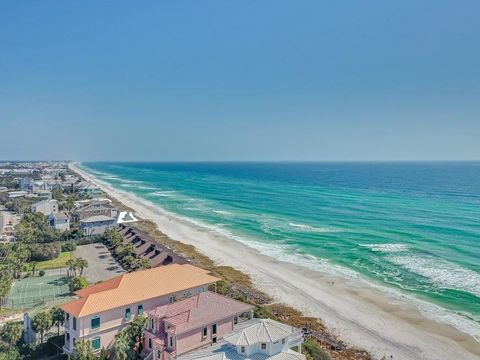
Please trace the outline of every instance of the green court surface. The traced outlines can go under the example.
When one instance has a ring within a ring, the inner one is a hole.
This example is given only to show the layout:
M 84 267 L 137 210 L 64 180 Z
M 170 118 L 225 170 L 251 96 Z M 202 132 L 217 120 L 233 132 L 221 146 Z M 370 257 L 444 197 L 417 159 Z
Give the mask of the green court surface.
M 48 275 L 50 276 L 36 277 L 30 277 L 15 281 L 11 289 L 9 296 L 5 305 L 7 308 L 18 309 L 29 309 L 49 302 L 61 298 L 65 298 L 70 295 L 70 291 L 68 282 L 68 278 L 62 275 Z

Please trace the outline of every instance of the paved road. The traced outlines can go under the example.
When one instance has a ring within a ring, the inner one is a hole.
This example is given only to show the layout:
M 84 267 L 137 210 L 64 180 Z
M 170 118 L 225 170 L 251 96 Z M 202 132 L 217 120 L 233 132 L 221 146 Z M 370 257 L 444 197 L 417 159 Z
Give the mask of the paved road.
M 82 257 L 88 261 L 88 267 L 84 271 L 84 275 L 90 283 L 106 280 L 124 273 L 125 272 L 113 258 L 107 248 L 102 244 L 97 243 L 86 245 L 78 246 L 74 253 L 75 257 Z

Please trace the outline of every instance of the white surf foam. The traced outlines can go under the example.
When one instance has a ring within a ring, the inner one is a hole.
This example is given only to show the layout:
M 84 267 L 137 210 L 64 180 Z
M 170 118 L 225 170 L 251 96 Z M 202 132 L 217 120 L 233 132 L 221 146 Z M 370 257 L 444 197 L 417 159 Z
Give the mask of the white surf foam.
M 388 243 L 384 244 L 378 243 L 380 244 L 359 244 L 360 246 L 369 248 L 371 250 L 375 252 L 389 253 L 402 252 L 406 251 L 410 248 L 407 244 L 393 243 Z
M 459 290 L 471 293 L 476 296 L 480 297 L 480 274 L 474 271 L 448 261 L 430 256 L 411 255 L 407 256 L 401 255 L 387 257 L 388 260 L 406 269 L 411 272 L 415 273 L 431 280 L 434 285 L 440 288 Z
M 161 197 L 171 197 L 175 196 L 175 191 L 155 191 L 149 194 L 151 195 Z
M 304 232 L 321 233 L 331 233 L 338 232 L 338 230 L 336 229 L 325 227 L 317 227 L 305 224 L 289 222 L 288 225 L 291 227 Z

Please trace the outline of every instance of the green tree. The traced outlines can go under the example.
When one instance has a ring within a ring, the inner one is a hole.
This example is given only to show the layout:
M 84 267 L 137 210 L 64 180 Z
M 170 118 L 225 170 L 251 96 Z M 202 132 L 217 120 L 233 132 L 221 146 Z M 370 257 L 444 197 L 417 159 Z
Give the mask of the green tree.
M 3 266 L 0 270 L 0 309 L 2 305 L 3 304 L 6 297 L 10 291 L 13 280 L 11 272 L 8 268 L 8 267 Z
M 20 339 L 22 335 L 23 329 L 22 324 L 18 322 L 8 321 L 3 327 L 1 331 L 1 338 L 11 346 L 15 346 L 15 345 Z
M 0 360 L 21 360 L 22 358 L 22 357 L 17 349 L 18 348 L 11 347 L 6 351 L 1 351 L 0 354 Z
M 33 317 L 32 326 L 32 327 L 35 332 L 40 334 L 41 344 L 43 344 L 44 335 L 46 331 L 47 331 L 51 328 L 52 324 L 52 319 L 50 313 L 46 311 L 43 311 L 38 313 Z
M 30 265 L 31 265 L 32 278 L 33 277 L 35 277 L 35 273 L 37 264 L 38 263 L 34 261 L 33 262 L 32 261 Z
M 136 264 L 137 269 L 142 270 L 149 269 L 151 267 L 149 259 L 145 258 L 139 258 Z
M 53 324 L 57 326 L 57 334 L 59 337 L 60 333 L 60 326 L 64 324 L 65 320 L 65 314 L 63 310 L 57 307 L 54 307 L 50 309 L 50 313 L 52 320 Z
M 112 347 L 111 360 L 130 360 L 132 351 L 131 350 L 130 340 L 126 332 L 122 331 L 116 337 Z
M 72 359 L 75 360 L 91 360 L 95 359 L 91 345 L 91 342 L 88 340 L 80 339 L 75 342 L 75 346 L 74 350 L 72 354 Z
M 86 259 L 82 258 L 77 258 L 76 261 L 76 266 L 80 271 L 79 275 L 82 276 L 83 272 L 84 269 L 88 267 L 88 261 Z
M 76 277 L 77 263 L 76 259 L 74 258 L 69 258 L 71 259 L 67 260 L 66 264 L 69 268 L 69 269 L 75 278 Z

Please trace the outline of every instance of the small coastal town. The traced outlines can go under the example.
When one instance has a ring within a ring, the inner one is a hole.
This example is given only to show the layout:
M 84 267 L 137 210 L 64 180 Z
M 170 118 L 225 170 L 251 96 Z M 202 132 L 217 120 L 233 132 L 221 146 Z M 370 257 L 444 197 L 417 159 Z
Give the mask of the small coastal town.
M 141 218 L 133 211 L 72 170 L 68 162 L 2 162 L 0 166 L 0 345 L 1 359 L 117 359 L 178 360 L 215 359 L 294 360 L 371 359 L 366 351 L 348 346 L 330 333 L 319 319 L 307 317 L 287 306 L 279 303 L 255 287 L 248 276 L 227 266 L 219 266 L 193 248 L 169 239 L 150 222 Z

